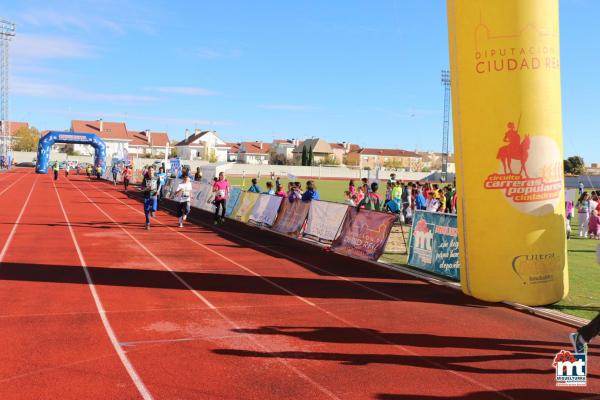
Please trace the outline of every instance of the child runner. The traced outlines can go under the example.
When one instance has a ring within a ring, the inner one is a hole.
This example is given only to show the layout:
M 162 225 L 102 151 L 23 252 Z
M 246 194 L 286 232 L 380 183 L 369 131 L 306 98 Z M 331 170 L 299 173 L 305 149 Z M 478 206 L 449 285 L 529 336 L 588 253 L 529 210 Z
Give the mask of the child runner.
M 128 166 L 126 166 L 124 171 L 123 174 L 123 182 L 125 191 L 129 190 L 128 189 L 129 184 L 132 177 L 132 171 L 130 167 Z
M 229 196 L 229 190 L 230 186 L 228 182 L 225 178 L 223 172 L 220 172 L 218 180 L 214 183 L 213 187 L 213 191 L 215 195 L 214 205 L 216 206 L 215 213 L 215 218 L 214 225 L 221 223 L 222 225 L 225 221 L 226 205 L 226 201 Z M 219 210 L 220 206 L 222 209 L 220 218 L 219 216 Z
M 155 174 L 159 181 L 159 185 L 157 193 L 157 206 L 156 211 L 159 207 L 163 197 L 162 192 L 163 192 L 163 188 L 166 182 L 166 175 L 164 167 L 160 167 L 158 173 Z M 189 175 L 187 174 L 189 173 L 185 172 L 181 174 L 183 175 Z M 154 214 L 151 215 L 154 216 Z
M 91 179 L 92 171 L 92 166 L 88 164 L 86 168 L 86 173 L 88 178 Z
M 141 189 L 144 193 L 144 201 L 145 225 L 145 229 L 150 230 L 150 215 L 156 211 L 157 207 L 157 203 L 158 179 L 154 173 L 154 166 L 149 166 L 147 175 L 144 178 L 142 182 Z
M 54 165 L 53 167 L 54 179 L 55 181 L 59 179 L 58 178 L 60 167 L 57 160 Z
M 185 173 L 182 177 L 182 182 L 178 186 L 175 193 L 176 197 L 178 200 L 178 206 L 177 213 L 179 220 L 179 227 L 182 228 L 183 227 L 183 223 L 187 218 L 187 216 L 190 212 L 190 201 L 192 186 L 189 176 Z
M 64 169 L 65 173 L 65 177 L 68 178 L 69 174 L 70 166 L 68 162 L 66 162 L 65 165 Z
M 102 172 L 102 168 L 99 164 L 96 168 L 96 176 L 98 180 L 101 179 Z
M 117 178 L 119 170 L 116 164 L 115 163 L 112 167 L 113 184 L 116 186 L 117 180 Z

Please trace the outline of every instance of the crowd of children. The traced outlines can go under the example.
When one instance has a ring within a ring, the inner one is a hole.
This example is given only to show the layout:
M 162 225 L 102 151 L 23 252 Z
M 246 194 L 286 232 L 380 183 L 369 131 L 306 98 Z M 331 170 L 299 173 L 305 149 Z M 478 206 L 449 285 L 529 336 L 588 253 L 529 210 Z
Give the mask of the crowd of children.
M 589 193 L 581 190 L 581 194 L 575 205 L 570 201 L 566 201 L 566 226 L 567 238 L 570 238 L 571 234 L 571 222 L 574 216 L 575 212 L 577 212 L 579 227 L 579 237 L 600 240 L 600 191 L 593 191 Z

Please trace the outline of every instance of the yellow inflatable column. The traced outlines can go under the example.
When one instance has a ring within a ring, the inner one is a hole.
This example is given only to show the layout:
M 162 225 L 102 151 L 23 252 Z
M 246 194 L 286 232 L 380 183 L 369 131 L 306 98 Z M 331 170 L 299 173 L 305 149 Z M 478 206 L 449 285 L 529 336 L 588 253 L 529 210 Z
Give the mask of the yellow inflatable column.
M 543 305 L 558 301 L 568 293 L 568 278 L 566 256 L 562 129 L 561 110 L 558 0 L 448 0 L 448 13 L 454 136 L 459 212 L 461 282 L 464 292 L 480 299 L 491 301 L 510 301 L 530 305 Z

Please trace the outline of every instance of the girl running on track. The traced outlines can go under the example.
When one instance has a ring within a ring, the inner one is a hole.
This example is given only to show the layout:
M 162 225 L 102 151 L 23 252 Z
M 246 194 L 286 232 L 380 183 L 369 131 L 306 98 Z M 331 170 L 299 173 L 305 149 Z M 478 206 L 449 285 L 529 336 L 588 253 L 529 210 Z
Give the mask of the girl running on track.
M 183 227 L 183 223 L 187 218 L 187 216 L 190 212 L 190 202 L 192 187 L 191 181 L 189 176 L 186 174 L 182 176 L 182 182 L 178 186 L 175 193 L 178 203 L 177 213 L 179 220 L 179 227 L 182 228 Z
M 228 182 L 224 177 L 224 173 L 220 171 L 218 180 L 214 183 L 213 187 L 213 191 L 215 194 L 215 198 L 214 203 L 216 207 L 215 212 L 215 218 L 214 225 L 221 223 L 222 225 L 225 221 L 226 204 L 226 200 L 229 196 L 229 190 L 230 186 Z M 222 207 L 222 213 L 220 218 L 219 216 L 219 208 Z
M 145 225 L 145 229 L 150 230 L 150 215 L 154 216 L 153 215 L 157 208 L 157 193 L 159 186 L 158 179 L 154 173 L 154 167 L 150 166 L 148 169 L 147 174 L 144 178 L 140 189 L 144 192 L 144 201 Z
M 131 168 L 127 166 L 124 170 L 123 175 L 124 190 L 127 191 L 128 189 L 129 184 L 132 177 L 132 172 Z

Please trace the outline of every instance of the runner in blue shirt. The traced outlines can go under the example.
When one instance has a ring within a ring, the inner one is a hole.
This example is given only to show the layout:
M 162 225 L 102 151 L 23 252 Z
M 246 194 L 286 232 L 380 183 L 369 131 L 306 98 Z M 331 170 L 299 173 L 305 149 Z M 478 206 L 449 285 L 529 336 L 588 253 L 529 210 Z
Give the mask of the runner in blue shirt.
M 163 167 L 159 167 L 159 172 L 155 174 L 158 179 L 159 187 L 158 186 L 157 199 L 157 205 L 156 209 L 157 211 L 159 206 L 161 199 L 162 201 L 162 190 L 165 184 L 167 176 Z M 152 213 L 152 216 L 154 216 L 154 213 Z

